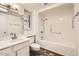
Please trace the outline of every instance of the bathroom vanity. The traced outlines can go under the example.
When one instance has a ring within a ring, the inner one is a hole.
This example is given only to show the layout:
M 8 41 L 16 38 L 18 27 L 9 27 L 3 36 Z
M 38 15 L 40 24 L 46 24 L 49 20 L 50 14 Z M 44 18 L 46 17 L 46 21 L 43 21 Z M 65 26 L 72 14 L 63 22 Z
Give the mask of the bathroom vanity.
M 27 38 L 25 39 L 20 39 L 10 40 L 0 41 L 0 56 L 29 56 L 29 40 L 31 39 Z

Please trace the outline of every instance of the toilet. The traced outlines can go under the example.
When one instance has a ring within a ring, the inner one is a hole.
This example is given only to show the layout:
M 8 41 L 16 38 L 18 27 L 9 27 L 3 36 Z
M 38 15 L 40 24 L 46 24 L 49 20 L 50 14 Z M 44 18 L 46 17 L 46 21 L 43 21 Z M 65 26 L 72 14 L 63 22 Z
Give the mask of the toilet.
M 34 51 L 40 51 L 40 45 L 36 43 L 32 43 L 30 46 L 33 52 Z
M 35 42 L 33 41 L 35 41 L 34 38 L 31 38 L 30 41 L 30 47 L 32 51 L 40 51 L 40 45 Z
M 31 50 L 30 48 L 30 55 L 32 56 L 36 56 L 40 55 L 40 45 L 36 43 L 32 43 L 30 46 Z

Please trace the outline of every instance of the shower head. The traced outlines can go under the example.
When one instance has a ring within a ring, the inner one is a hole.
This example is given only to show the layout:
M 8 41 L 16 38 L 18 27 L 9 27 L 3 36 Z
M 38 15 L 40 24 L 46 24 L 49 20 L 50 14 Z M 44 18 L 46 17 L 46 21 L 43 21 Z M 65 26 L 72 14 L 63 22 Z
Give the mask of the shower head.
M 48 3 L 44 3 L 45 6 L 49 4 Z
M 77 15 L 78 17 L 79 15 L 79 11 L 78 11 L 72 19 L 75 19 Z

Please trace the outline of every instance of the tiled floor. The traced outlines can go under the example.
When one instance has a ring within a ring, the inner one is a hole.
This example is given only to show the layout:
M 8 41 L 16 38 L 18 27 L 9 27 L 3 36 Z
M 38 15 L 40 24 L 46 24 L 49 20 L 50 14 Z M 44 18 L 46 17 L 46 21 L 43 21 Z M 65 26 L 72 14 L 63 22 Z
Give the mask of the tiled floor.
M 60 55 L 49 51 L 45 49 L 41 49 L 40 51 L 36 52 L 37 51 L 32 51 L 31 49 L 30 53 L 30 56 L 60 56 Z

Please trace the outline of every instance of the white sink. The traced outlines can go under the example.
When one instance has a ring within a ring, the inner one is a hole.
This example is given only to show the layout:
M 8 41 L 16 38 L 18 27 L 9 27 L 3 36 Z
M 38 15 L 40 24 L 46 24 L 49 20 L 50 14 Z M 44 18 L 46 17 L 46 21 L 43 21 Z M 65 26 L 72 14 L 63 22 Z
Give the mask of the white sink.
M 27 38 L 22 38 L 24 37 L 20 38 L 20 36 L 18 39 L 14 39 L 14 40 L 11 39 L 0 41 L 0 49 L 1 49 L 14 45 L 18 44 L 22 42 L 29 41 L 31 39 Z
M 17 37 L 17 39 L 11 39 L 10 42 L 16 42 L 26 39 L 25 37 Z
M 15 42 L 23 40 L 24 39 L 14 39 L 12 40 L 11 38 L 10 42 Z

